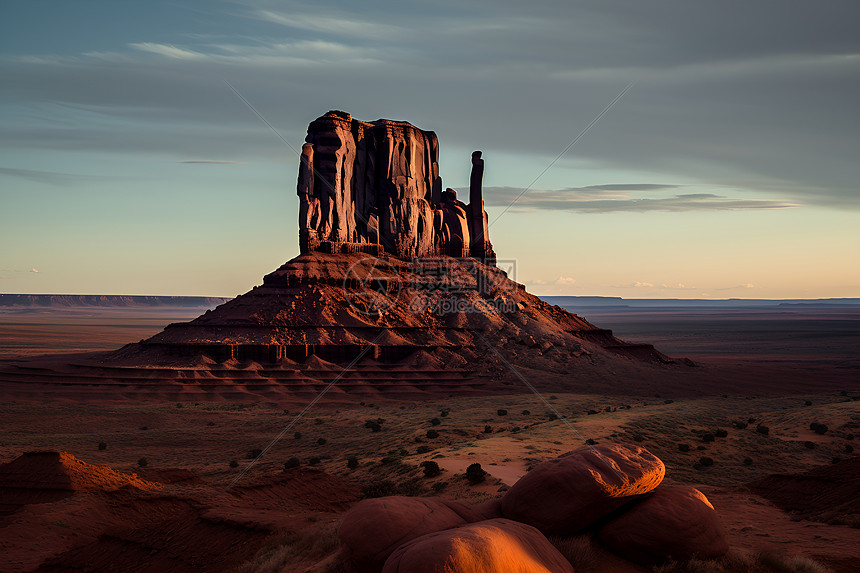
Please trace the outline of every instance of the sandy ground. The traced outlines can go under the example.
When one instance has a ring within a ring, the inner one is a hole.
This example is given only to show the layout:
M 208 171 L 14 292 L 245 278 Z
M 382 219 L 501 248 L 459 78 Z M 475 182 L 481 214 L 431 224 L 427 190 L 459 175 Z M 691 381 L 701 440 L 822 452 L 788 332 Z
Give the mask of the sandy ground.
M 8 558 L 7 571 L 59 570 L 99 556 L 149 546 L 152 570 L 199 571 L 241 570 L 242 563 L 255 563 L 253 570 L 322 570 L 337 549 L 335 532 L 339 517 L 349 504 L 363 496 L 384 494 L 443 495 L 476 502 L 499 496 L 534 464 L 583 445 L 587 439 L 598 443 L 636 444 L 647 448 L 667 463 L 667 482 L 696 485 L 709 496 L 720 514 L 734 547 L 753 550 L 768 549 L 810 556 L 838 571 L 853 571 L 860 560 L 860 529 L 797 519 L 744 487 L 748 483 L 771 474 L 800 472 L 850 457 L 860 435 L 860 386 L 845 354 L 810 365 L 808 353 L 798 359 L 805 371 L 789 363 L 797 352 L 781 344 L 761 347 L 761 355 L 714 359 L 697 372 L 726 371 L 725 391 L 678 392 L 674 383 L 664 390 L 592 392 L 582 389 L 542 392 L 543 398 L 566 419 L 554 420 L 542 400 L 521 388 L 482 396 L 391 399 L 384 396 L 349 396 L 317 406 L 298 419 L 307 399 L 281 396 L 233 401 L 203 399 L 102 402 L 95 397 L 77 402 L 36 402 L 10 399 L 0 405 L 0 463 L 10 462 L 28 450 L 66 450 L 81 460 L 166 484 L 144 502 L 120 492 L 82 491 L 56 502 L 32 504 L 0 519 L 0 549 Z M 141 322 L 102 313 L 88 328 L 80 317 L 31 318 L 0 324 L 0 340 L 23 340 L 16 352 L 26 354 L 61 349 L 94 350 L 138 339 L 181 317 L 143 317 Z M 239 495 L 228 494 L 228 486 L 251 462 L 252 451 L 272 446 L 238 483 L 250 489 Z M 483 484 L 469 485 L 462 474 L 470 463 L 479 463 L 490 474 Z M 439 477 L 424 478 L 420 463 L 435 460 L 443 470 Z M 138 528 L 115 532 L 117 520 L 139 524 Z M 810 422 L 826 423 L 828 431 L 819 435 L 809 429 Z M 284 471 L 284 463 L 295 456 L 301 468 Z M 704 455 L 715 461 L 709 468 L 698 465 Z M 346 467 L 351 455 L 359 460 L 356 469 Z M 220 540 L 220 551 L 211 550 L 211 538 Z M 182 530 L 164 526 L 167 522 L 185 524 Z M 135 323 L 123 331 L 114 321 Z M 365 426 L 368 421 L 379 423 L 380 432 Z M 759 424 L 769 427 L 768 435 L 755 431 Z M 727 435 L 705 440 L 720 429 Z

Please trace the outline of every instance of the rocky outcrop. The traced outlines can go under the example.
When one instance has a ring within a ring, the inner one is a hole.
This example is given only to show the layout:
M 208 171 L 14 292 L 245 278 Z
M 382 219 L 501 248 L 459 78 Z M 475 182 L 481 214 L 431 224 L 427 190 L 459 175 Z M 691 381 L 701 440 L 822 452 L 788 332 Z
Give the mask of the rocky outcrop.
M 330 111 L 310 124 L 301 155 L 297 191 L 300 200 L 299 233 L 301 252 L 318 251 L 331 253 L 364 252 L 377 254 L 386 252 L 405 259 L 441 255 L 477 258 L 492 265 L 496 258 L 489 240 L 487 218 L 482 199 L 483 160 L 479 151 L 473 153 L 468 206 L 458 200 L 454 190 L 443 191 L 438 162 L 439 146 L 435 132 L 421 130 L 407 122 L 385 120 L 362 122 L 341 111 Z
M 726 535 L 716 512 L 706 496 L 696 489 L 688 486 L 661 486 L 600 529 L 598 540 L 614 553 L 632 561 L 646 565 L 654 565 L 671 559 L 684 560 L 693 558 L 708 559 L 720 557 L 728 551 Z
M 650 492 L 659 485 L 665 475 L 665 466 L 661 460 L 643 448 L 612 445 L 584 447 L 538 465 L 513 485 L 502 500 L 502 513 L 504 517 L 530 524 L 547 534 L 564 535 L 580 531 L 640 495 Z
M 419 498 L 392 496 L 361 501 L 348 511 L 339 530 L 339 536 L 346 556 L 360 573 L 371 573 L 379 571 L 393 551 L 405 543 L 428 534 L 449 529 L 485 519 L 487 513 L 481 508 L 475 508 L 460 502 L 438 498 Z
M 559 551 L 536 529 L 530 526 L 505 519 L 495 519 L 479 522 L 453 529 L 425 535 L 399 547 L 386 562 L 381 573 L 435 573 L 439 571 L 450 573 L 471 573 L 477 571 L 489 573 L 573 573 L 574 569 Z

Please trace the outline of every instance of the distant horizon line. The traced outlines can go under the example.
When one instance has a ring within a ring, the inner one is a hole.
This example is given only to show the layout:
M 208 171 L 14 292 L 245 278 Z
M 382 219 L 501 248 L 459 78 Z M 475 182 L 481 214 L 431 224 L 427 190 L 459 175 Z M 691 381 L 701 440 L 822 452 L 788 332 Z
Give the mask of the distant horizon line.
M 579 295 L 549 294 L 541 295 L 530 293 L 542 299 L 551 298 L 590 299 L 637 301 L 746 301 L 752 302 L 759 301 L 765 302 L 788 301 L 855 301 L 860 303 L 860 297 L 821 297 L 749 298 L 737 297 L 715 298 L 681 298 L 643 297 L 629 298 L 616 295 Z M 232 300 L 245 293 L 232 296 L 216 295 L 185 295 L 163 294 L 133 294 L 99 293 L 9 293 L 0 292 L 0 297 L 13 296 L 19 296 L 94 297 L 118 297 L 153 298 L 212 298 Z

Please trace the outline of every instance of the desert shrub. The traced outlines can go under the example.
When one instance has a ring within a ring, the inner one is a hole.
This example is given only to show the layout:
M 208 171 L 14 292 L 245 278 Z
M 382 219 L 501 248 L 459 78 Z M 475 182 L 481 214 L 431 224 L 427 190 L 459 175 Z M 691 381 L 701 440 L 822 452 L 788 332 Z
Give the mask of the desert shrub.
M 294 439 L 301 439 L 302 435 L 300 432 L 295 432 L 294 435 Z
M 549 400 L 556 400 L 558 399 L 557 396 L 553 395 L 552 394 L 549 398 Z
M 105 450 L 106 450 L 107 446 L 106 442 L 99 442 L 98 445 L 98 450 L 102 451 Z
M 508 410 L 506 409 L 498 409 L 497 411 L 497 415 L 500 416 L 504 416 L 508 415 Z
M 849 444 L 845 444 L 844 449 L 845 452 L 849 454 L 854 452 L 854 448 L 853 446 Z
M 434 439 L 438 437 L 439 435 L 438 431 L 432 429 L 427 431 L 426 436 L 426 437 L 430 439 Z
M 377 432 L 381 431 L 382 428 L 381 423 L 375 420 L 367 420 L 364 425 L 365 428 L 368 428 L 372 430 L 372 432 Z
M 144 431 L 148 430 L 148 426 L 142 426 L 141 425 L 140 430 Z
M 752 458 L 748 457 L 745 457 L 743 460 L 743 464 L 746 466 L 750 466 L 754 463 L 753 462 Z
M 487 472 L 483 469 L 479 463 L 473 463 L 467 467 L 465 474 L 467 479 L 471 484 L 475 484 L 483 482 L 485 480 Z
M 804 447 L 807 449 L 813 449 L 817 446 L 816 445 L 814 442 L 810 441 L 805 441 L 804 443 Z
M 769 435 L 769 427 L 762 425 L 764 424 L 759 424 L 756 428 L 756 432 L 765 435 Z
M 531 414 L 532 413 L 528 410 L 523 410 L 521 413 L 522 415 L 527 416 Z
M 633 436 L 633 440 L 636 442 L 642 442 L 646 439 L 645 438 L 644 436 L 640 434 L 637 434 Z
M 211 421 L 209 421 L 208 423 L 207 421 L 207 426 L 210 427 L 214 427 L 216 425 L 215 422 Z
M 854 440 L 854 434 L 847 434 L 845 437 L 845 439 L 850 440 Z
M 831 463 L 833 464 L 837 464 L 841 462 L 842 460 L 842 458 L 838 456 L 836 456 L 831 459 Z
M 419 482 L 418 478 L 414 478 L 398 483 L 387 479 L 377 480 L 362 487 L 362 498 L 374 498 L 398 495 L 407 496 L 417 496 L 426 492 L 425 487 Z
M 749 417 L 747 421 L 749 423 L 747 424 L 752 424 L 756 422 L 756 418 L 752 417 Z
M 322 437 L 317 440 L 317 444 L 321 446 L 325 445 L 327 442 L 326 438 L 322 438 Z
M 816 434 L 823 435 L 828 431 L 828 427 L 824 424 L 816 422 L 812 422 L 809 427 L 811 431 L 812 429 Z
M 585 444 L 588 445 L 596 445 L 597 443 L 597 441 L 593 439 L 590 438 L 585 440 Z
M 259 457 L 262 453 L 262 449 L 257 448 L 255 449 L 249 450 L 249 451 L 246 455 L 247 460 L 248 459 L 255 459 Z
M 612 410 L 611 406 L 608 406 L 604 408 L 604 412 L 611 412 Z
M 806 401 L 805 402 L 805 406 L 811 406 L 812 404 L 812 402 L 808 400 Z
M 550 413 L 548 416 L 548 418 L 550 421 L 554 421 L 558 419 L 558 415 L 554 413 Z
M 420 464 L 423 469 L 424 476 L 429 478 L 437 476 L 441 474 L 441 470 L 437 462 L 433 461 L 425 461 Z
M 293 468 L 298 467 L 301 465 L 300 459 L 297 457 L 290 457 L 284 464 L 284 469 L 289 469 Z
M 493 430 L 491 426 L 487 425 L 486 424 L 482 432 L 488 434 L 493 432 Z
M 728 433 L 725 429 L 717 429 L 714 433 L 715 437 L 718 437 L 722 438 L 727 437 Z
M 440 411 L 440 416 L 442 417 L 446 417 L 449 415 L 450 411 L 450 409 L 447 409 L 447 408 Z
M 308 461 L 308 465 L 313 466 L 319 465 L 321 462 L 321 458 L 319 457 L 311 457 Z
M 689 452 L 690 450 L 690 446 L 687 444 L 685 444 L 681 443 L 683 444 L 678 444 L 678 447 L 679 451 L 684 452 Z
M 703 467 L 709 467 L 714 465 L 714 460 L 711 458 L 707 456 L 702 456 L 699 460 L 698 464 Z
M 433 426 L 437 426 L 441 424 L 441 420 L 438 418 L 434 418 L 430 420 L 430 424 Z
M 416 450 L 416 453 L 421 454 L 427 453 L 433 450 L 429 446 L 423 445 L 418 447 Z
M 182 408 L 184 407 L 182 403 L 177 403 L 176 406 L 176 408 Z
M 356 456 L 349 456 L 347 459 L 347 465 L 348 469 L 354 469 L 358 467 L 359 463 L 359 462 Z
M 737 429 L 744 429 L 748 427 L 747 423 L 743 421 L 734 421 L 733 423 L 732 421 L 732 426 Z
M 147 458 L 145 457 L 141 457 L 137 462 L 139 467 L 144 467 L 148 466 L 149 463 Z
M 320 418 L 315 418 L 315 424 L 317 425 L 321 425 L 325 422 Z
M 715 438 L 714 434 L 708 433 L 706 433 L 701 436 L 702 441 L 707 443 L 712 442 L 714 442 Z
M 511 428 L 511 432 L 514 433 L 519 432 L 521 428 L 519 426 L 515 426 Z M 850 446 L 845 446 L 848 447 Z
M 229 466 L 230 468 L 234 468 L 238 467 L 239 464 L 237 460 L 234 459 L 229 462 Z
M 670 404 L 674 403 L 674 400 L 670 399 L 666 399 L 665 401 L 664 399 L 664 404 Z
M 589 409 L 587 412 L 588 415 L 594 415 L 599 413 L 599 411 L 593 409 Z

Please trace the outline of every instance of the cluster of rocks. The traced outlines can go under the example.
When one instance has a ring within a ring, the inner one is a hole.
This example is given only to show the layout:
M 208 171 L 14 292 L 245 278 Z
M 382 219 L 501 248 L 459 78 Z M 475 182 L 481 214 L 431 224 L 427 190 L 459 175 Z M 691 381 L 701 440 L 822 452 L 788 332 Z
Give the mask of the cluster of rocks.
M 685 486 L 660 486 L 666 470 L 661 460 L 643 448 L 612 445 L 581 448 L 536 466 L 501 497 L 476 505 L 438 498 L 390 497 L 362 500 L 346 513 L 339 532 L 345 556 L 359 573 L 417 573 L 481 571 L 505 571 L 573 573 L 573 567 L 546 536 L 561 537 L 589 533 L 605 548 L 630 562 L 651 566 L 671 559 L 718 558 L 728 551 L 726 537 L 715 510 L 704 495 L 694 488 Z
M 371 122 L 358 121 L 342 111 L 330 111 L 310 124 L 301 157 L 297 190 L 300 199 L 299 232 L 301 252 L 319 251 L 328 253 L 369 252 L 377 255 L 386 252 L 402 258 L 437 256 L 472 257 L 493 265 L 496 257 L 488 236 L 488 221 L 482 198 L 483 161 L 480 150 L 473 153 L 468 205 L 458 200 L 453 188 L 443 191 L 438 162 L 439 146 L 435 132 L 421 130 L 407 122 L 386 120 Z

